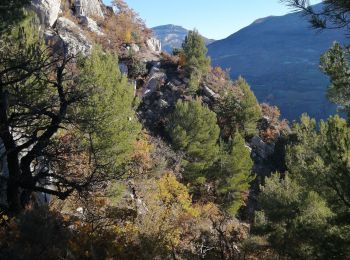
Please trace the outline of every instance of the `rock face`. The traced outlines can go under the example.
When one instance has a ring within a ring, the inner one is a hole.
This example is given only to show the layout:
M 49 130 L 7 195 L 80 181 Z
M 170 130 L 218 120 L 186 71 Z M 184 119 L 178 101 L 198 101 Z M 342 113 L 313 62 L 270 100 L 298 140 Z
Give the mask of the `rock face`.
M 56 21 L 60 12 L 61 0 L 33 0 L 32 3 L 32 7 L 37 14 L 42 24 L 43 24 L 48 27 L 50 26 L 52 27 Z
M 56 27 L 59 34 L 59 36 L 62 41 L 63 46 L 65 53 L 69 53 L 75 55 L 79 53 L 84 54 L 82 55 L 87 55 L 91 52 L 92 46 L 91 42 L 89 41 L 83 33 L 79 26 L 75 24 L 75 23 L 68 19 L 63 17 L 61 17 L 57 20 L 57 24 Z
M 258 136 L 254 136 L 251 141 L 251 145 L 252 149 L 256 155 L 257 156 L 264 160 L 267 160 L 274 152 L 275 144 L 273 143 L 269 143 L 265 142 Z
M 161 52 L 161 44 L 160 40 L 159 40 L 155 38 L 151 38 L 146 41 L 147 48 L 148 47 L 151 51 L 155 52 L 159 52 L 157 53 Z
M 102 33 L 101 31 L 95 20 L 92 19 L 86 16 L 81 16 L 80 19 L 80 23 L 85 26 L 88 30 L 94 33 L 95 33 L 100 36 L 104 35 L 103 31 Z
M 100 1 L 98 0 L 75 0 L 74 5 L 75 5 L 76 13 L 77 16 L 85 16 L 93 18 L 103 18 L 104 16 L 102 9 L 102 5 Z

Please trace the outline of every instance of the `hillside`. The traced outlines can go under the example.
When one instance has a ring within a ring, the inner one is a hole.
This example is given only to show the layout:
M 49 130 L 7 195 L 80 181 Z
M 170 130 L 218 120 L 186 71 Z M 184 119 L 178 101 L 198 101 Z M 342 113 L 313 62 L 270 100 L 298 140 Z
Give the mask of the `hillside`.
M 189 30 L 180 50 L 171 54 L 161 51 L 161 44 L 139 15 L 122 0 L 116 0 L 108 7 L 99 0 L 31 0 L 18 0 L 14 9 L 13 0 L 5 0 L 5 9 L 0 9 L 0 259 L 89 259 L 208 259 L 350 259 L 350 166 L 349 162 L 350 146 L 349 65 L 343 57 L 350 56 L 350 51 L 336 44 L 322 61 L 322 65 L 332 77 L 332 94 L 336 104 L 343 105 L 348 109 L 347 120 L 336 115 L 321 123 L 305 115 L 291 127 L 281 115 L 278 107 L 259 102 L 244 77 L 232 80 L 227 70 L 212 66 L 201 33 Z
M 208 46 L 213 65 L 216 65 L 231 69 L 231 77 L 236 79 L 239 74 L 247 79 L 260 102 L 267 102 L 279 106 L 283 116 L 291 120 L 298 119 L 301 114 L 306 112 L 313 117 L 320 118 L 326 118 L 335 111 L 335 107 L 326 100 L 325 91 L 328 84 L 327 77 L 322 74 L 318 68 L 320 55 L 324 53 L 335 40 L 342 42 L 347 41 L 343 30 L 333 30 L 317 31 L 313 30 L 307 20 L 298 13 L 292 13 L 287 15 L 278 17 L 268 17 L 257 20 L 247 27 L 231 35 L 225 39 L 214 42 Z
M 173 48 L 180 48 L 182 43 L 187 35 L 188 34 L 188 30 L 180 26 L 169 24 L 167 25 L 163 25 L 151 28 L 155 34 L 156 38 L 160 40 L 162 44 L 162 49 L 167 52 L 170 53 L 172 52 Z M 210 39 L 203 37 L 207 45 L 215 41 L 215 40 Z

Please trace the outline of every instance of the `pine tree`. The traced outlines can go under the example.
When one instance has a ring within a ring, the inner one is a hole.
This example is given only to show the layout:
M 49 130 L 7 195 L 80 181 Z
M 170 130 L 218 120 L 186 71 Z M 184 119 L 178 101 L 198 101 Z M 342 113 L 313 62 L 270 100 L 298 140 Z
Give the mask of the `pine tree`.
M 349 77 L 350 69 L 348 61 L 350 56 L 350 52 L 348 48 L 343 48 L 339 43 L 334 43 L 332 47 L 321 57 L 321 68 L 325 74 L 327 74 L 330 78 L 331 83 L 327 91 L 327 95 L 329 100 L 334 103 L 340 106 L 341 110 L 345 111 L 350 119 L 350 107 L 349 103 L 350 99 L 350 91 L 349 93 L 350 83 Z
M 237 132 L 232 140 L 227 144 L 222 143 L 220 148 L 221 148 L 218 165 L 219 171 L 219 185 L 218 190 L 223 199 L 223 203 L 226 209 L 231 215 L 235 215 L 240 207 L 243 205 L 244 199 L 244 192 L 247 192 L 249 188 L 249 184 L 253 179 L 251 172 L 253 162 L 251 158 L 249 149 L 245 146 L 245 142 L 241 135 Z
M 10 212 L 19 213 L 28 202 L 32 192 L 41 192 L 57 196 L 63 200 L 75 191 L 84 192 L 95 184 L 105 179 L 108 174 L 118 177 L 120 172 L 117 168 L 127 159 L 140 127 L 135 118 L 132 107 L 133 99 L 132 88 L 120 74 L 116 59 L 113 55 L 99 51 L 94 52 L 91 58 L 77 62 L 76 58 L 71 56 L 61 57 L 44 45 L 36 26 L 26 20 L 19 27 L 13 30 L 6 43 L 0 49 L 0 137 L 4 145 L 9 175 L 7 179 L 7 198 Z
M 256 232 L 266 236 L 273 248 L 283 257 L 288 257 L 292 259 L 330 259 L 323 254 L 328 253 L 323 240 L 327 235 L 327 225 L 333 214 L 326 202 L 317 192 L 311 191 L 299 185 L 297 181 L 292 179 L 288 174 L 283 178 L 278 174 L 275 174 L 266 179 L 265 185 L 261 187 L 262 191 L 259 197 L 259 205 L 262 210 L 256 212 L 255 224 L 254 228 Z
M 100 47 L 95 47 L 90 57 L 82 62 L 80 80 L 82 84 L 92 90 L 80 111 L 83 116 L 90 119 L 83 126 L 84 131 L 92 134 L 91 138 L 96 150 L 96 154 L 104 164 L 111 166 L 116 167 L 126 162 L 132 151 L 134 143 L 138 134 L 140 133 L 141 127 L 136 117 L 133 109 L 134 93 L 133 87 L 128 81 L 126 77 L 121 74 L 117 66 L 118 62 L 117 57 L 110 53 L 104 53 Z
M 0 35 L 1 35 L 6 32 L 6 33 L 10 32 L 13 28 L 13 26 L 15 26 L 20 22 L 27 16 L 27 12 L 24 7 L 28 7 L 30 3 L 30 0 L 2 0 L 0 6 Z
M 219 128 L 216 123 L 216 114 L 206 107 L 202 105 L 201 101 L 199 99 L 188 102 L 178 101 L 174 112 L 171 116 L 167 128 L 172 142 L 175 148 L 182 151 L 186 154 L 185 158 L 187 162 L 185 166 L 187 180 L 196 180 L 203 182 L 205 178 L 205 170 L 209 168 L 215 161 L 217 157 L 218 151 L 217 143 L 219 135 Z
M 242 91 L 244 96 L 240 103 L 242 109 L 242 113 L 240 117 L 241 122 L 243 123 L 244 135 L 247 136 L 252 135 L 256 132 L 256 128 L 257 122 L 261 117 L 261 109 L 257 100 L 253 92 L 251 91 L 250 87 L 246 81 L 241 77 L 239 77 L 237 81 L 235 83 Z
M 195 30 L 189 31 L 182 46 L 185 55 L 186 61 L 186 66 L 190 72 L 196 71 L 200 76 L 204 75 L 208 72 L 210 65 L 210 59 L 206 57 L 208 51 L 205 44 L 203 37 Z
M 261 117 L 261 109 L 259 104 L 254 94 L 247 83 L 243 78 L 239 77 L 235 84 L 243 93 L 243 97 L 238 98 L 233 92 L 230 92 L 221 99 L 216 106 L 215 110 L 218 115 L 220 125 L 224 139 L 228 139 L 232 137 L 237 130 L 246 137 L 252 135 L 256 133 L 256 128 L 257 122 Z

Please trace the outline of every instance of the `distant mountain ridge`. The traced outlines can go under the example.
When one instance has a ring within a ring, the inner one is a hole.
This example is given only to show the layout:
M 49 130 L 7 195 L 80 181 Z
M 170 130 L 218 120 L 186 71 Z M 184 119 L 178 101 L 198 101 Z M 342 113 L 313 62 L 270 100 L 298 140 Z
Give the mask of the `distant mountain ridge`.
M 152 28 L 156 37 L 160 40 L 162 45 L 162 49 L 167 52 L 170 53 L 172 52 L 173 48 L 180 48 L 187 35 L 189 30 L 186 29 L 181 26 L 170 24 L 166 25 L 163 25 L 155 27 Z M 207 45 L 214 42 L 215 40 L 210 39 L 203 37 Z
M 283 16 L 274 16 L 258 19 L 250 25 L 231 35 L 225 39 L 216 41 L 208 46 L 213 65 L 216 65 L 231 69 L 231 78 L 237 78 L 240 74 L 247 79 L 260 102 L 266 102 L 279 106 L 283 116 L 291 120 L 297 119 L 304 112 L 319 119 L 327 117 L 335 112 L 335 106 L 328 102 L 325 95 L 328 79 L 319 69 L 319 58 L 332 44 L 335 40 L 344 43 L 348 41 L 343 30 L 333 30 L 317 31 L 312 29 L 306 18 L 299 13 L 291 13 Z M 321 7 L 317 4 L 316 8 Z

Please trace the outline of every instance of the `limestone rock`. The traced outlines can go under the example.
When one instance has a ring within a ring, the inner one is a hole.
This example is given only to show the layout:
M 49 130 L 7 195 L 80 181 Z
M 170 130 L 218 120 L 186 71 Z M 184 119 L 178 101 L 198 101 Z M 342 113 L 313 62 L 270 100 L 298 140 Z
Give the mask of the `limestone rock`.
M 140 51 L 140 47 L 137 45 L 133 43 L 130 45 L 130 47 L 131 51 L 135 53 L 138 53 Z
M 80 16 L 80 23 L 85 26 L 88 30 L 100 36 L 103 36 L 104 34 L 101 30 L 99 26 L 97 25 L 96 21 L 86 16 Z
M 157 53 L 161 52 L 161 43 L 158 39 L 154 38 L 151 38 L 146 41 L 146 46 L 147 44 L 148 49 L 154 52 L 158 52 Z
M 203 91 L 204 93 L 207 97 L 216 99 L 220 97 L 220 96 L 207 86 L 205 84 L 203 87 Z
M 162 86 L 167 78 L 166 74 L 162 72 L 158 71 L 154 71 L 154 72 L 150 74 L 144 86 L 144 94 L 149 94 L 157 90 L 158 87 Z
M 42 24 L 43 24 L 48 27 L 50 26 L 52 27 L 56 21 L 60 12 L 61 0 L 32 0 L 31 5 L 32 5 L 32 9 L 36 12 Z
M 85 16 L 93 18 L 104 18 L 104 15 L 102 9 L 102 5 L 100 1 L 98 0 L 75 0 L 74 5 L 75 5 L 76 13 L 77 16 Z
M 77 25 L 72 21 L 66 18 L 62 17 L 60 17 L 57 21 L 56 27 L 58 31 L 59 35 L 59 36 L 63 42 L 65 54 L 69 54 L 76 55 L 80 53 L 84 55 L 89 55 L 87 54 L 91 53 L 92 45 L 91 43 L 83 33 L 79 26 Z

